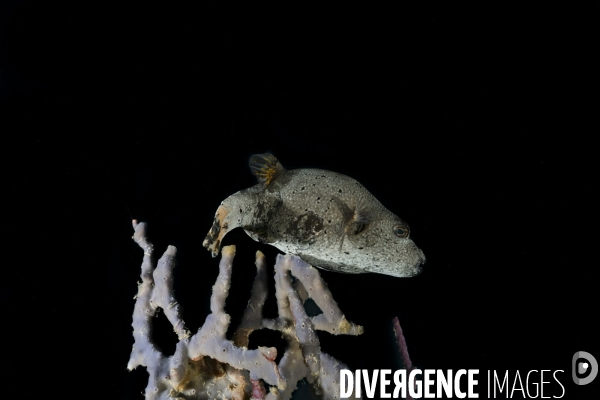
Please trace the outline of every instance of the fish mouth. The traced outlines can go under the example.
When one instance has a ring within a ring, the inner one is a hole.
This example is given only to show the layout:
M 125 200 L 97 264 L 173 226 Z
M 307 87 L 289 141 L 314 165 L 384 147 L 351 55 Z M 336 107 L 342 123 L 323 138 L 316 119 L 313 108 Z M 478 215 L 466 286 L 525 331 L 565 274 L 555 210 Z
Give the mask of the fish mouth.
M 426 259 L 424 254 L 419 248 L 419 253 L 417 261 L 414 268 L 414 274 L 410 275 L 412 276 L 415 276 L 420 274 L 423 270 L 422 264 L 423 265 L 426 261 Z
M 419 275 L 423 270 L 422 265 L 426 262 L 426 258 L 422 250 L 417 247 L 414 243 L 410 243 L 415 247 L 413 249 L 415 253 L 414 262 L 412 263 L 412 267 L 407 268 L 403 277 L 413 277 Z

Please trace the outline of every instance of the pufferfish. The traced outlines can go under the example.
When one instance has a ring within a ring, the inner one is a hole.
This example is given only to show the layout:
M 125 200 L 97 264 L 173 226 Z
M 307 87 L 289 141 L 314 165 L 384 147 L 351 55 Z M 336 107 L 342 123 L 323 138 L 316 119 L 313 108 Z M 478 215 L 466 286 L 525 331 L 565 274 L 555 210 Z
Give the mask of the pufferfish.
M 410 232 L 408 224 L 387 209 L 366 189 L 357 181 L 345 175 L 321 169 L 302 169 L 286 170 L 272 154 L 258 154 L 250 157 L 250 169 L 260 182 L 256 185 L 231 195 L 222 202 L 216 213 L 213 225 L 202 244 L 216 257 L 219 253 L 223 237 L 232 229 L 242 227 L 249 236 L 258 242 L 270 244 L 287 254 L 297 255 L 309 264 L 323 269 L 354 274 L 371 272 L 400 277 L 409 277 L 419 274 L 426 257 L 409 237 Z

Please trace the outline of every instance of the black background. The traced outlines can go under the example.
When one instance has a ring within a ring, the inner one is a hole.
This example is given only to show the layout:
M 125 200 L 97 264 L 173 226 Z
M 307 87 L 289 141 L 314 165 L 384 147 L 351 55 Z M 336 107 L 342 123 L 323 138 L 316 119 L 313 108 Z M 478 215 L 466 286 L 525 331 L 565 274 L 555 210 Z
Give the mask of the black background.
M 49 2 L 3 1 L 0 5 L 0 117 L 7 244 L 2 278 L 5 348 L 2 377 L 9 394 L 33 398 L 55 392 L 69 398 L 140 398 L 148 377 L 143 367 L 129 373 L 126 368 L 133 339 L 130 325 L 142 252 L 131 240 L 131 217 L 148 222 L 159 254 L 170 244 L 178 246 L 177 291 L 189 327 L 197 330 L 208 313 L 208 300 L 219 262 L 200 246 L 219 204 L 226 196 L 256 183 L 246 163 L 253 153 L 272 152 L 287 169 L 311 167 L 333 170 L 356 178 L 389 208 L 410 224 L 413 238 L 427 256 L 426 271 L 412 279 L 321 272 L 347 318 L 366 327 L 363 337 L 337 337 L 320 333 L 322 349 L 355 368 L 399 368 L 391 324 L 392 317 L 399 316 L 413 362 L 421 368 L 467 369 L 494 370 L 561 369 L 567 398 L 595 398 L 599 383 L 576 387 L 570 378 L 572 353 L 583 350 L 600 357 L 597 344 L 597 189 L 598 185 L 597 94 L 593 61 L 598 48 L 596 10 L 506 5 L 484 6 L 381 4 L 255 4 L 237 5 L 227 2 Z M 242 232 L 231 232 L 224 244 L 237 244 L 232 291 L 226 307 L 235 324 L 245 306 L 254 274 L 253 253 L 260 248 L 272 262 L 278 250 L 252 241 Z M 172 354 L 176 339 L 162 315 L 157 320 L 157 341 Z M 276 336 L 255 336 L 251 344 L 281 343 Z

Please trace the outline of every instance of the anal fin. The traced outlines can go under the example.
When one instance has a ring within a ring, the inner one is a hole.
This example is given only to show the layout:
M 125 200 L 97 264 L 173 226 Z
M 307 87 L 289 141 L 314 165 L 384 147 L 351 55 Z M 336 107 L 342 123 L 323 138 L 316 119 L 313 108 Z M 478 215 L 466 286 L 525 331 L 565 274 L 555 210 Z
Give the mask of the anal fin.
M 266 226 L 261 226 L 255 227 L 245 226 L 243 228 L 248 235 L 254 240 L 260 243 L 270 243 L 268 232 L 268 230 Z

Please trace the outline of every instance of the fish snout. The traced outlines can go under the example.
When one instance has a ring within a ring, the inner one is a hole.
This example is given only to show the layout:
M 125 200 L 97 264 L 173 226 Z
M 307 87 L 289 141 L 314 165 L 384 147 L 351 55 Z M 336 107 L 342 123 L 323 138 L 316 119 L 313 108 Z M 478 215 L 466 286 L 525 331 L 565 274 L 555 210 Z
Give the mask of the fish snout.
M 423 265 L 426 261 L 426 258 L 422 250 L 416 247 L 416 244 L 415 247 L 418 251 L 417 258 L 414 269 L 414 274 L 411 276 L 415 276 L 419 274 L 423 271 Z
M 422 250 L 415 245 L 411 239 L 409 248 L 409 252 L 412 256 L 410 261 L 405 271 L 405 277 L 412 277 L 418 275 L 422 272 L 423 268 L 422 266 L 425 262 L 426 258 Z

